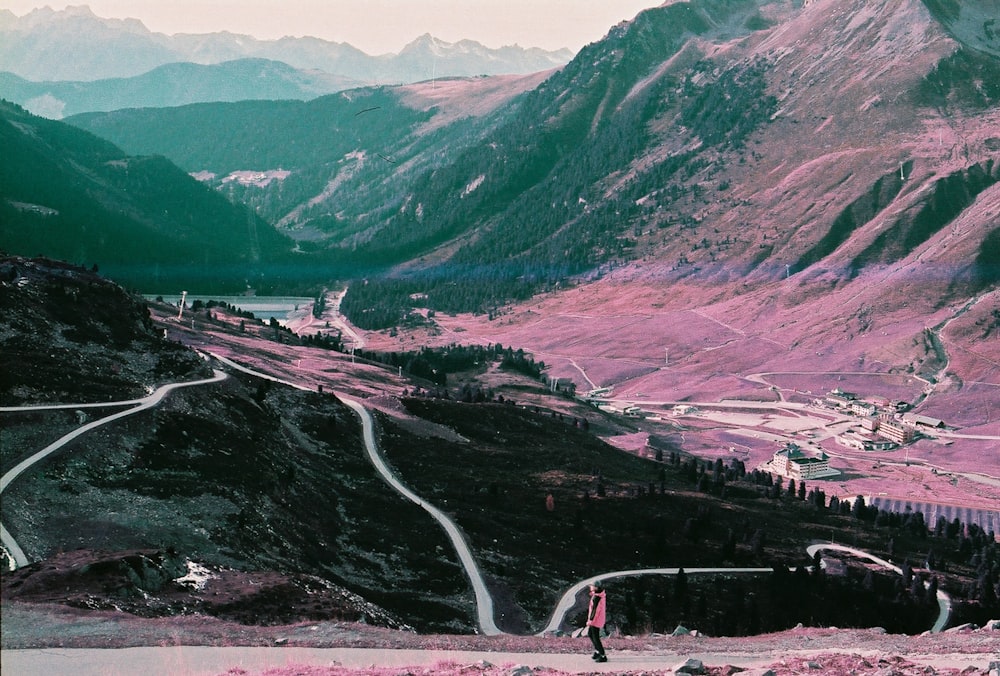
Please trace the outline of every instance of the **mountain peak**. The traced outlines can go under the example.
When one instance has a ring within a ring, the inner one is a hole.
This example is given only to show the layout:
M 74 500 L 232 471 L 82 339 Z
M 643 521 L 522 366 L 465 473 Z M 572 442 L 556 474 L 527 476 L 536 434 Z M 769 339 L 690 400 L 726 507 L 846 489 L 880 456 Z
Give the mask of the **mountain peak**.
M 454 46 L 454 43 L 450 43 L 435 37 L 429 33 L 424 33 L 403 47 L 399 54 L 401 55 L 415 51 L 440 50 L 446 50 Z
M 64 13 L 70 16 L 76 16 L 97 17 L 90 8 L 89 5 L 70 5 L 65 8 Z
M 471 39 L 450 43 L 426 33 L 415 39 L 398 54 L 372 57 L 346 43 L 336 43 L 313 37 L 262 40 L 226 32 L 166 35 L 150 32 L 138 19 L 110 19 L 96 16 L 87 5 L 77 5 L 58 12 L 47 6 L 19 18 L 11 14 L 0 14 L 0 39 L 5 47 L 0 54 L 0 69 L 32 81 L 90 81 L 110 78 L 138 76 L 166 63 L 185 61 L 210 64 L 250 57 L 258 57 L 284 62 L 297 69 L 318 71 L 359 82 L 411 82 L 431 77 L 426 67 L 431 57 L 445 57 L 450 62 L 434 75 L 462 76 L 484 74 L 533 73 L 564 65 L 571 56 L 565 53 L 513 48 L 489 49 Z

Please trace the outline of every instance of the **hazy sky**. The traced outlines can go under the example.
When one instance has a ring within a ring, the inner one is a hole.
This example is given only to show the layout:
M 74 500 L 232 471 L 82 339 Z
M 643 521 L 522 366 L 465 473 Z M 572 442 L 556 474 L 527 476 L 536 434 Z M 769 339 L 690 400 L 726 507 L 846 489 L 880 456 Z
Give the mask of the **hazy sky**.
M 70 5 L 88 5 L 98 16 L 110 18 L 138 18 L 151 31 L 166 33 L 204 33 L 225 30 L 265 39 L 309 35 L 339 42 L 346 42 L 370 54 L 394 53 L 418 36 L 428 33 L 448 42 L 469 38 L 493 48 L 516 43 L 523 47 L 539 47 L 551 50 L 566 47 L 576 51 L 586 44 L 600 39 L 617 22 L 632 18 L 643 9 L 661 4 L 663 0 L 81 0 L 69 3 L 38 0 L 0 0 L 0 7 L 22 17 L 36 7 L 48 6 L 59 11 Z

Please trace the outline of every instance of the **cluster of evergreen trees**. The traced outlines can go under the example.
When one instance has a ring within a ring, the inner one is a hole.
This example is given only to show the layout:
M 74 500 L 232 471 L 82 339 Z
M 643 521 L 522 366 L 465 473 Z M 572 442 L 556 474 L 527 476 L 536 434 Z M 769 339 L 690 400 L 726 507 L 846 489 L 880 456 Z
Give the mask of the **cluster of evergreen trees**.
M 766 526 L 744 522 L 737 533 L 732 527 L 720 533 L 708 506 L 687 518 L 678 534 L 693 545 L 717 537 L 721 561 L 773 565 L 773 572 L 767 575 L 694 577 L 682 572 L 675 576 L 626 578 L 616 582 L 614 593 L 622 598 L 623 606 L 615 618 L 624 633 L 671 632 L 678 624 L 713 635 L 748 635 L 787 629 L 796 625 L 856 627 L 881 626 L 891 632 L 916 634 L 928 630 L 938 612 L 937 595 L 943 572 L 960 567 L 972 570 L 972 579 L 965 586 L 946 589 L 955 602 L 953 623 L 988 621 L 1000 608 L 1000 544 L 979 526 L 939 518 L 931 530 L 920 512 L 894 513 L 867 505 L 861 495 L 852 500 L 827 499 L 823 491 L 789 479 L 783 486 L 782 478 L 759 470 L 748 471 L 739 459 L 707 461 L 677 453 L 656 452 L 665 469 L 671 467 L 695 489 L 725 498 L 753 496 L 788 503 L 787 509 L 795 509 L 796 502 L 809 505 L 818 520 L 824 514 L 853 520 L 861 527 L 886 534 L 886 554 L 891 560 L 900 548 L 896 541 L 906 541 L 907 552 L 927 543 L 918 566 L 904 558 L 901 575 L 848 563 L 838 574 L 827 574 L 820 566 L 819 556 L 796 567 L 768 561 Z M 632 491 L 632 496 L 668 496 L 661 468 L 659 491 L 654 484 Z M 603 483 L 598 479 L 598 495 L 603 495 Z
M 499 343 L 485 346 L 475 345 L 466 346 L 455 344 L 440 348 L 424 347 L 417 351 L 395 352 L 382 352 L 355 350 L 355 355 L 368 360 L 397 368 L 410 375 L 428 380 L 439 386 L 446 386 L 448 374 L 485 368 L 488 363 L 500 362 L 500 368 L 521 373 L 530 377 L 539 378 L 545 366 L 543 362 L 537 362 L 522 349 L 505 348 Z M 492 393 L 476 392 L 467 387 L 457 395 L 464 401 L 492 401 Z
M 893 633 L 917 634 L 927 630 L 938 612 L 934 589 L 927 589 L 921 584 L 909 587 L 902 576 L 848 567 L 844 575 L 828 575 L 815 563 L 796 567 L 776 566 L 770 574 L 699 577 L 686 573 L 682 567 L 676 576 L 640 577 L 615 582 L 613 592 L 621 599 L 622 607 L 614 616 L 624 634 L 669 633 L 679 626 L 715 636 L 744 636 L 786 630 L 797 625 L 851 627 L 880 626 Z

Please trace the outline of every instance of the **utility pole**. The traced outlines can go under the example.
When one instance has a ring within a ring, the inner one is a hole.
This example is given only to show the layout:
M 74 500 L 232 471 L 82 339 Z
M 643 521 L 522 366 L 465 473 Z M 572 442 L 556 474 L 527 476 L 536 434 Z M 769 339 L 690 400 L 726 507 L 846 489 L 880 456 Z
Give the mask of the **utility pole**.
M 187 292 L 185 289 L 182 293 L 179 303 L 179 311 L 177 317 L 178 322 L 181 318 L 185 305 L 185 301 Z
M 669 348 L 665 348 L 665 366 L 669 366 Z

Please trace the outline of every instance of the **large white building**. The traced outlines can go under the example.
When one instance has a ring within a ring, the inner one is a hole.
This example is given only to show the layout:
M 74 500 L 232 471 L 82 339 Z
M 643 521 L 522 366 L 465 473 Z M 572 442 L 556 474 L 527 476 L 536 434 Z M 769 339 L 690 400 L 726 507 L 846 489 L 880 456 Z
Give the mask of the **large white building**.
M 840 475 L 840 471 L 830 467 L 829 458 L 826 454 L 821 452 L 817 455 L 807 454 L 794 444 L 790 444 L 784 448 L 776 452 L 769 464 L 772 471 L 791 479 L 800 480 L 823 478 Z
M 913 441 L 916 435 L 915 429 L 892 420 L 884 420 L 879 423 L 877 430 L 879 435 L 900 445 L 904 445 Z

